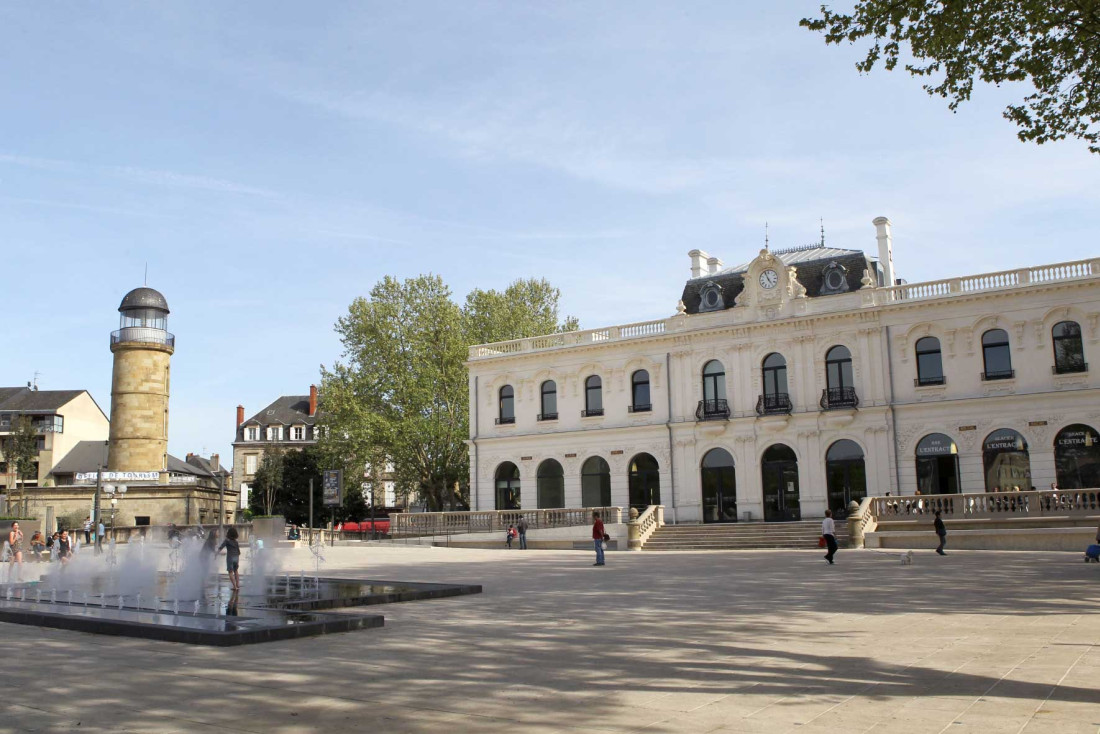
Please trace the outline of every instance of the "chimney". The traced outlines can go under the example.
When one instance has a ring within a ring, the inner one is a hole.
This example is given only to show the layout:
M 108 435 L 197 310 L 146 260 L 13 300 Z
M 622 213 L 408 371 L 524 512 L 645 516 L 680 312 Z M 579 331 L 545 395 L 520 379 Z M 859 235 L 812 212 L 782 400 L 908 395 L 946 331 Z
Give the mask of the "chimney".
M 890 219 L 881 215 L 873 220 L 876 230 L 876 236 L 878 247 L 879 262 L 882 269 L 884 285 L 888 287 L 895 285 L 895 277 L 892 253 L 892 236 Z
M 243 423 L 244 421 L 244 409 L 243 405 L 238 405 L 236 411 L 237 409 L 237 420 L 236 424 L 238 429 Z
M 186 456 L 186 461 L 189 462 L 194 456 L 193 452 L 188 452 Z
M 718 273 L 722 268 L 723 263 L 719 257 L 709 257 L 707 261 L 708 269 L 708 273 L 712 275 Z
M 216 453 L 212 454 L 210 459 L 211 471 L 215 474 L 219 472 L 220 468 L 220 455 Z
M 709 255 L 705 252 L 697 249 L 693 249 L 688 253 L 691 260 L 691 278 L 698 278 L 703 276 L 706 272 L 706 266 Z
M 317 410 L 317 403 L 318 393 L 316 385 L 310 385 L 309 406 L 309 417 L 315 417 Z

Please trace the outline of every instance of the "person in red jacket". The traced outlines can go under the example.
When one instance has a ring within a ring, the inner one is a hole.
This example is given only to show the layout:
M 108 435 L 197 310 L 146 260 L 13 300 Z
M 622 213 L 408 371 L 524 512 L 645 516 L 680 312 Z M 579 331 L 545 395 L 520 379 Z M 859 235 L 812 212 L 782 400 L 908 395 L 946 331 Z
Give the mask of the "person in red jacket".
M 593 566 L 601 566 L 605 565 L 603 544 L 605 539 L 605 532 L 604 525 L 597 510 L 593 514 L 592 536 L 596 553 L 596 562 Z

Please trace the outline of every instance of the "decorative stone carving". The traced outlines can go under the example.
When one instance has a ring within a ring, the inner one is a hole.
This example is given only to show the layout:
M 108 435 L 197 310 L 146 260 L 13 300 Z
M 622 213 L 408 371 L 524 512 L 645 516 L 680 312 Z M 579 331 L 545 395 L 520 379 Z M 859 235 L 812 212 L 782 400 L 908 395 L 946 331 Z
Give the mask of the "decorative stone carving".
M 829 295 L 848 292 L 847 269 L 834 260 L 827 265 L 823 271 L 823 280 L 819 295 Z
M 700 300 L 699 313 L 710 312 L 725 310 L 725 301 L 722 287 L 713 281 L 707 281 L 703 286 L 700 292 Z

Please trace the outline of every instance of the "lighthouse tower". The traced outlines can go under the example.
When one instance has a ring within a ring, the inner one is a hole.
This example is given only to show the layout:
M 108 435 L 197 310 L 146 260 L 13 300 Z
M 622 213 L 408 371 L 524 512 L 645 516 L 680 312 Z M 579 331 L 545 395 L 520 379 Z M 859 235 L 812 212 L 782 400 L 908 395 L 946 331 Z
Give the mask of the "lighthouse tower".
M 113 356 L 112 394 L 109 439 L 108 470 L 120 472 L 165 472 L 167 468 L 167 439 L 168 431 L 170 358 L 174 351 L 174 335 L 167 331 L 168 306 L 162 293 L 147 287 L 133 289 L 124 297 L 118 310 L 121 314 L 120 329 L 111 333 L 110 346 Z

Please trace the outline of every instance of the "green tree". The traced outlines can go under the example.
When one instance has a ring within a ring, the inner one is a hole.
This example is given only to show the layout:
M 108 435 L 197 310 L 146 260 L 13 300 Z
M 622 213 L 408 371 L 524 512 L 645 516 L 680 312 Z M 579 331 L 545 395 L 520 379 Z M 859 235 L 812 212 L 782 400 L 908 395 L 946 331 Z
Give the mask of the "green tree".
M 283 460 L 284 450 L 278 447 L 273 447 L 266 451 L 256 471 L 253 483 L 253 490 L 250 496 L 249 505 L 254 514 L 263 515 L 270 515 L 275 514 L 275 507 L 283 488 L 283 481 L 284 467 Z
M 824 34 L 826 44 L 852 43 L 868 38 L 873 42 L 865 57 L 855 65 L 859 72 L 870 72 L 881 59 L 888 71 L 898 67 L 906 48 L 912 60 L 903 66 L 913 76 L 934 78 L 923 87 L 929 94 L 946 98 L 952 111 L 971 96 L 976 79 L 997 85 L 1009 82 L 1029 82 L 1035 89 L 1018 104 L 1008 105 L 1003 116 L 1017 125 L 1019 139 L 1039 143 L 1073 137 L 1084 140 L 1092 153 L 1100 153 L 1100 0 L 977 0 L 946 2 L 942 0 L 859 0 L 851 14 L 833 12 L 822 4 L 821 17 L 801 19 L 801 26 Z
M 29 416 L 21 415 L 14 418 L 14 429 L 7 441 L 6 458 L 9 464 L 10 469 L 16 476 L 20 500 L 24 500 L 24 485 L 28 477 L 37 476 L 38 442 L 39 436 L 34 426 L 33 419 Z
M 346 477 L 362 478 L 365 468 L 393 463 L 397 492 L 415 492 L 433 510 L 468 505 L 468 377 L 464 362 L 471 344 L 577 329 L 576 319 L 558 320 L 559 292 L 544 280 L 517 281 L 502 292 L 477 290 L 469 294 L 462 309 L 452 299 L 450 290 L 438 276 L 424 275 L 401 282 L 387 276 L 364 298 L 357 298 L 335 326 L 344 346 L 343 358 L 329 370 L 322 366 L 322 451 L 331 461 L 343 461 Z

